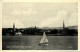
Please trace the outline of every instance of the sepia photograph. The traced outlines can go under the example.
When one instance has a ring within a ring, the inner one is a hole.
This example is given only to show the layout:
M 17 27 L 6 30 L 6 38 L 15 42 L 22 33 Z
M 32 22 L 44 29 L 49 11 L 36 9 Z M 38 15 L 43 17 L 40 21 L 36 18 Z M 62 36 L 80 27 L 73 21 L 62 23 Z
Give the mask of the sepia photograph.
M 76 2 L 3 2 L 2 5 L 2 50 L 78 50 L 78 3 Z

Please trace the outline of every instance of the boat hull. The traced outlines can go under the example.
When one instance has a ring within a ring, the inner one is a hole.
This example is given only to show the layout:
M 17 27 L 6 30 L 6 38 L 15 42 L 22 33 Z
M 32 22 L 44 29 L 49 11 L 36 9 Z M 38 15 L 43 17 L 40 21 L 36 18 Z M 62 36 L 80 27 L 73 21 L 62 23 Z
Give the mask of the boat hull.
M 49 43 L 39 43 L 39 45 L 49 45 Z

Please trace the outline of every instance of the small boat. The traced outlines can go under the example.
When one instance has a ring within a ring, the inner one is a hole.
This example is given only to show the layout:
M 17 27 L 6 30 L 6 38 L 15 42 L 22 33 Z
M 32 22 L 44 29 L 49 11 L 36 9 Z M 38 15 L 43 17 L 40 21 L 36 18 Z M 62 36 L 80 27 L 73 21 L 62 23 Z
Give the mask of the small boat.
M 49 45 L 48 42 L 48 40 L 44 31 L 42 39 L 40 40 L 39 45 Z

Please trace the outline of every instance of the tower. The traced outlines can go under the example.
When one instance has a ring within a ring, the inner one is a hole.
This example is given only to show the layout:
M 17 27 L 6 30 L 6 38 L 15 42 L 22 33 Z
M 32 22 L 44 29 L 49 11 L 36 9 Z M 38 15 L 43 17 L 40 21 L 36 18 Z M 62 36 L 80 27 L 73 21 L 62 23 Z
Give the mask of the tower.
M 63 29 L 65 29 L 65 25 L 63 20 Z
M 36 30 L 36 25 L 35 28 Z
M 15 32 L 15 22 L 13 25 L 13 29 Z
M 64 20 L 63 21 L 63 31 L 62 32 L 65 37 L 66 33 L 66 32 Z
M 15 35 L 15 23 L 13 23 L 13 35 Z

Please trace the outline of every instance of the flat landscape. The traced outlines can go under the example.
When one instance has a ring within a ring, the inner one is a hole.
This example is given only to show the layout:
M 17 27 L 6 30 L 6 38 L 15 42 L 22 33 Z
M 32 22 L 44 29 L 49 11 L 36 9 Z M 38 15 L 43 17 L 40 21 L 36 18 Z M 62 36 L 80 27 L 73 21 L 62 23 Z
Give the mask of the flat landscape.
M 49 43 L 49 45 L 41 45 L 40 47 L 39 43 L 42 37 L 43 36 L 3 36 L 2 39 L 2 49 L 5 50 L 77 50 L 78 48 L 78 36 L 47 36 Z

